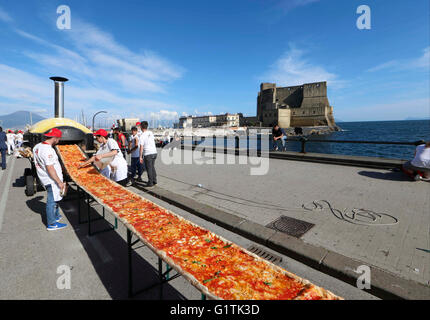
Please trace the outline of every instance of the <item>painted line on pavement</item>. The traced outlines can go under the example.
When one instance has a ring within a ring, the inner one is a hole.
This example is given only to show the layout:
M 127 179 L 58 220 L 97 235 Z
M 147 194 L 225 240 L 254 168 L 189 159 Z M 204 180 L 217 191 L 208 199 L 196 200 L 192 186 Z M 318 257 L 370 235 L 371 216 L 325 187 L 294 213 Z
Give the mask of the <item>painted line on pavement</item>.
M 3 221 L 4 216 L 7 202 L 9 190 L 10 190 L 11 186 L 12 173 L 15 165 L 15 161 L 11 161 L 13 162 L 7 170 L 8 171 L 7 175 L 6 182 L 1 184 L 4 186 L 4 190 L 3 190 L 0 201 L 0 232 L 1 232 Z

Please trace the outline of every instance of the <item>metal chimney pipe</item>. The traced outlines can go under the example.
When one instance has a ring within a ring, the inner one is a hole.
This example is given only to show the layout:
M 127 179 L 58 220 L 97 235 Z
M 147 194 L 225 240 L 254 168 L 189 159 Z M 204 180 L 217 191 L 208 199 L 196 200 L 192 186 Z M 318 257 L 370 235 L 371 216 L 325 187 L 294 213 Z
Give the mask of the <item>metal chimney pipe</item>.
M 59 77 L 50 77 L 50 79 L 54 81 L 55 85 L 55 114 L 55 118 L 64 118 L 64 82 L 67 82 L 68 80 L 67 78 Z

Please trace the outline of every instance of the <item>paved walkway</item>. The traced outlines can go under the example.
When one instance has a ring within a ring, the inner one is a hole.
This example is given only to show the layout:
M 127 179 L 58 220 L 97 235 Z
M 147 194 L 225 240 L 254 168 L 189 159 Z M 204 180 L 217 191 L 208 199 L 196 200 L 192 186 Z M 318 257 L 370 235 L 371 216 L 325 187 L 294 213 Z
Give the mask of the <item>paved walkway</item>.
M 236 164 L 166 164 L 159 153 L 156 165 L 158 176 L 158 186 L 170 191 L 265 225 L 283 215 L 312 223 L 316 225 L 302 237 L 304 241 L 368 263 L 406 278 L 429 285 L 430 275 L 430 182 L 410 182 L 401 172 L 305 162 L 270 159 L 268 173 L 260 176 L 250 175 L 250 165 L 240 164 L 236 156 Z M 202 162 L 213 160 L 214 156 L 209 153 L 195 157 Z M 310 209 L 315 208 L 319 203 L 324 209 L 310 210 L 303 209 L 303 204 Z M 175 153 L 185 152 L 183 158 L 190 157 L 190 151 L 176 150 Z M 354 208 L 371 211 L 358 211 L 354 217 Z
M 63 221 L 69 225 L 66 229 L 57 231 L 46 231 L 45 216 L 46 192 L 42 191 L 31 197 L 24 196 L 24 169 L 29 166 L 27 159 L 15 160 L 9 157 L 7 170 L 0 173 L 0 299 L 127 299 L 127 261 L 126 228 L 120 223 L 117 230 L 88 237 L 88 224 L 78 224 L 77 209 L 78 201 L 73 199 L 73 193 L 69 200 L 61 205 Z M 347 299 L 376 299 L 372 295 L 282 255 L 277 254 L 282 258 L 281 266 Z M 136 290 L 154 283 L 157 279 L 157 258 L 150 250 L 137 244 L 137 249 L 133 255 L 134 285 Z M 155 198 L 145 194 L 146 198 L 246 248 L 255 243 Z M 191 299 L 201 299 L 201 294 L 183 278 L 179 277 L 164 286 L 163 298 L 173 300 L 184 298 Z M 59 289 L 56 282 L 65 272 L 59 266 L 68 266 L 71 271 L 71 289 Z M 135 299 L 159 299 L 158 291 L 154 289 L 135 297 Z M 93 230 L 99 230 L 109 226 L 104 220 L 92 223 Z M 107 212 L 106 219 L 113 224 L 112 216 Z M 144 195 L 140 190 L 129 188 L 135 192 Z M 274 253 L 270 249 L 264 248 L 267 252 Z M 82 218 L 86 219 L 85 213 Z

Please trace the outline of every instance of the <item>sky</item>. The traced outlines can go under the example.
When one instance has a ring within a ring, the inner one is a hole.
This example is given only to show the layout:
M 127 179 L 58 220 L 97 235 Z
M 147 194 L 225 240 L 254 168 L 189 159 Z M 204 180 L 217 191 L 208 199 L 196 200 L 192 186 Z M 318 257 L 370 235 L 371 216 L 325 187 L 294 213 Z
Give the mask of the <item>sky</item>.
M 54 87 L 49 77 L 60 76 L 70 79 L 65 86 L 65 117 L 75 119 L 83 113 L 87 119 L 100 110 L 109 112 L 98 116 L 103 122 L 131 116 L 144 120 L 158 119 L 173 120 L 183 115 L 199 115 L 242 112 L 245 116 L 255 116 L 257 96 L 261 82 L 275 82 L 279 87 L 322 81 L 328 82 L 328 97 L 336 119 L 346 121 L 399 120 L 412 117 L 421 118 L 430 117 L 430 9 L 428 0 L 312 0 L 146 1 L 142 0 L 106 1 L 0 0 L 0 115 L 20 110 L 28 110 L 52 118 L 54 111 L 53 103 Z M 357 21 L 363 12 L 357 13 L 357 8 L 364 4 L 370 8 L 370 29 L 358 29 Z M 70 29 L 59 29 L 57 23 L 64 11 L 56 12 L 61 4 L 70 7 Z

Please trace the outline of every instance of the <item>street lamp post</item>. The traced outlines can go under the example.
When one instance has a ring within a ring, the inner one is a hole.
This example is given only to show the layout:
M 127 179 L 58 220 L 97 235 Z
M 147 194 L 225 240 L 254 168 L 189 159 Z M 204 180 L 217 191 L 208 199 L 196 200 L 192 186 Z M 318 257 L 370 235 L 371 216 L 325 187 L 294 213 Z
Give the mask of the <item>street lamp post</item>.
M 108 113 L 105 111 L 101 111 L 97 112 L 97 113 L 93 115 L 92 122 L 92 128 L 93 132 L 95 131 L 94 128 L 95 123 L 95 119 L 96 115 L 100 114 L 101 113 Z

